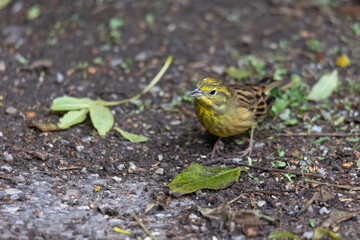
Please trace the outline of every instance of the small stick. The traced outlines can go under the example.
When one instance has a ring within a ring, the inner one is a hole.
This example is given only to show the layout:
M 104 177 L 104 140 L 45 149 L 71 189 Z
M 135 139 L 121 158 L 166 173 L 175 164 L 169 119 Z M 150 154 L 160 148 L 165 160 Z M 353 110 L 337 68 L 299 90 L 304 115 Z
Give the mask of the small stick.
M 360 191 L 360 187 L 355 187 L 347 185 L 332 184 L 330 183 L 321 182 L 313 180 L 304 179 L 305 182 L 308 182 L 316 184 L 320 184 L 333 187 L 338 188 L 346 189 L 354 191 Z
M 307 137 L 305 136 L 314 137 L 327 137 L 325 136 L 334 137 L 347 137 L 356 136 L 360 136 L 360 133 L 350 133 L 352 134 L 346 133 L 309 133 L 301 132 L 299 133 L 282 133 L 274 134 L 274 136 L 294 137 Z
M 230 204 L 236 201 L 240 198 L 246 195 L 248 193 L 245 193 L 241 194 L 235 198 L 229 201 L 228 204 Z
M 288 173 L 300 176 L 309 176 L 319 178 L 323 178 L 325 177 L 319 174 L 309 173 L 297 171 L 291 170 L 280 169 L 270 168 L 262 167 L 258 166 L 250 165 L 239 163 L 236 164 L 238 165 L 251 168 L 268 172 L 273 172 Z
M 67 170 L 75 170 L 80 168 L 76 166 L 71 166 L 73 167 L 65 167 L 59 168 L 60 171 Z
M 313 196 L 306 204 L 297 214 L 298 215 L 299 215 L 307 209 L 308 209 L 308 208 L 314 201 L 318 199 L 320 195 L 319 192 L 315 192 Z
M 2 179 L 10 181 L 16 184 L 18 183 L 13 179 L 9 177 L 5 176 L 1 174 L 0 175 L 0 179 Z
M 142 222 L 137 215 L 133 212 L 131 212 L 131 214 L 135 219 L 144 231 L 149 235 L 152 240 L 159 240 L 153 235 L 152 234 Z

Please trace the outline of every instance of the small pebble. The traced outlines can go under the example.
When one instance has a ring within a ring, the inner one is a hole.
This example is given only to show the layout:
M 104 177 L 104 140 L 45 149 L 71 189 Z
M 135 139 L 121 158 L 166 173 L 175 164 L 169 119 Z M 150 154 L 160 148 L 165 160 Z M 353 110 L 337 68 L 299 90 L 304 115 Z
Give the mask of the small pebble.
M 135 172 L 137 169 L 136 165 L 132 162 L 129 162 L 128 172 L 131 173 Z
M 14 157 L 13 159 L 13 156 L 6 151 L 3 153 L 4 160 L 7 162 L 9 162 L 13 161 Z
M 147 57 L 148 57 L 146 52 L 141 52 L 137 54 L 134 59 L 136 60 L 134 61 L 145 61 Z
M 6 68 L 5 63 L 2 59 L 0 62 L 0 72 L 4 72 Z
M 310 231 L 305 232 L 303 233 L 303 237 L 307 239 L 312 239 L 314 235 L 314 232 Z
M 259 207 L 263 207 L 266 203 L 267 202 L 263 200 L 258 202 L 257 203 L 258 208 Z
M 164 169 L 163 168 L 159 168 L 154 172 L 159 175 L 163 175 L 164 173 Z
M 90 210 L 90 207 L 85 205 L 86 206 L 78 206 L 77 209 L 80 210 Z
M 123 164 L 119 164 L 117 167 L 118 170 L 121 171 L 125 168 L 125 165 Z
M 12 171 L 12 167 L 8 165 L 4 165 L 0 167 L 0 170 L 2 170 L 8 173 L 10 173 Z
M 22 191 L 18 189 L 14 188 L 9 188 L 4 191 L 5 193 L 5 194 L 9 195 L 18 194 L 22 193 Z
M 12 114 L 16 114 L 17 113 L 17 109 L 13 107 L 7 107 L 5 111 L 6 113 L 12 115 Z
M 329 211 L 326 207 L 322 207 L 319 211 L 320 216 L 321 215 L 325 214 L 329 214 L 330 213 L 330 209 Z
M 114 176 L 112 179 L 117 182 L 120 183 L 122 180 L 120 177 Z
M 2 131 L 0 131 L 0 137 L 4 136 L 3 135 Z
M 181 121 L 179 120 L 173 120 L 175 121 L 171 121 L 170 124 L 171 125 L 175 126 L 176 125 L 180 125 L 181 123 Z
M 310 129 L 314 132 L 319 133 L 323 132 L 322 131 L 322 127 L 315 125 Z
M 80 146 L 76 146 L 76 148 L 78 152 L 82 152 L 84 150 L 84 146 L 82 145 L 78 145 Z
M 59 84 L 63 82 L 64 80 L 64 75 L 62 73 L 58 72 L 56 74 L 56 80 Z
M 159 161 L 162 161 L 163 160 L 163 156 L 164 155 L 160 154 L 157 156 Z
M 87 172 L 86 166 L 85 168 L 84 166 L 81 170 L 81 173 L 86 174 Z

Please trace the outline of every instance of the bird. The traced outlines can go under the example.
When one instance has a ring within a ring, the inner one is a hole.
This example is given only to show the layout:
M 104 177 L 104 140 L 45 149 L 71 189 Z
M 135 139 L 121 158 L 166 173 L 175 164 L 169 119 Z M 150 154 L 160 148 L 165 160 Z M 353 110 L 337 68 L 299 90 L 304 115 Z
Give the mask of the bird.
M 271 108 L 275 101 L 274 97 L 267 95 L 267 92 L 279 85 L 280 81 L 276 81 L 269 77 L 265 77 L 256 84 L 241 84 L 237 83 L 233 84 L 224 82 L 220 79 L 214 78 L 204 78 L 198 83 L 196 89 L 192 91 L 190 96 L 194 97 L 194 110 L 197 117 L 201 124 L 212 134 L 219 137 L 215 143 L 210 153 L 212 160 L 217 152 L 220 156 L 219 144 L 222 138 L 237 135 L 251 129 L 249 145 L 241 154 L 241 158 L 252 153 L 254 131 L 257 121 L 265 115 Z

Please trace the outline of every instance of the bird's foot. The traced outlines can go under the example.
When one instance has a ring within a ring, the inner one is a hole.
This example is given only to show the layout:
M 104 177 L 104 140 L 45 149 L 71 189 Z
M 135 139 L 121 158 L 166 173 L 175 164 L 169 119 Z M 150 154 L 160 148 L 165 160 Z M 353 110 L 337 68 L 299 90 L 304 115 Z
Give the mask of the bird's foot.
M 252 153 L 253 143 L 254 145 L 254 140 L 250 140 L 249 146 L 245 150 L 240 152 L 240 156 L 243 157 L 248 156 L 250 157 Z

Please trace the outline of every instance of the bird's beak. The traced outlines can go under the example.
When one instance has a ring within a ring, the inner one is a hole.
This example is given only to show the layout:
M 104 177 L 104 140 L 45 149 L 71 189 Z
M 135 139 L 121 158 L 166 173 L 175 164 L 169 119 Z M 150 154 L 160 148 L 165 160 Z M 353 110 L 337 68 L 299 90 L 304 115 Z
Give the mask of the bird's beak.
M 203 94 L 199 87 L 197 88 L 196 89 L 192 91 L 190 96 L 193 97 L 199 97 L 203 96 Z

